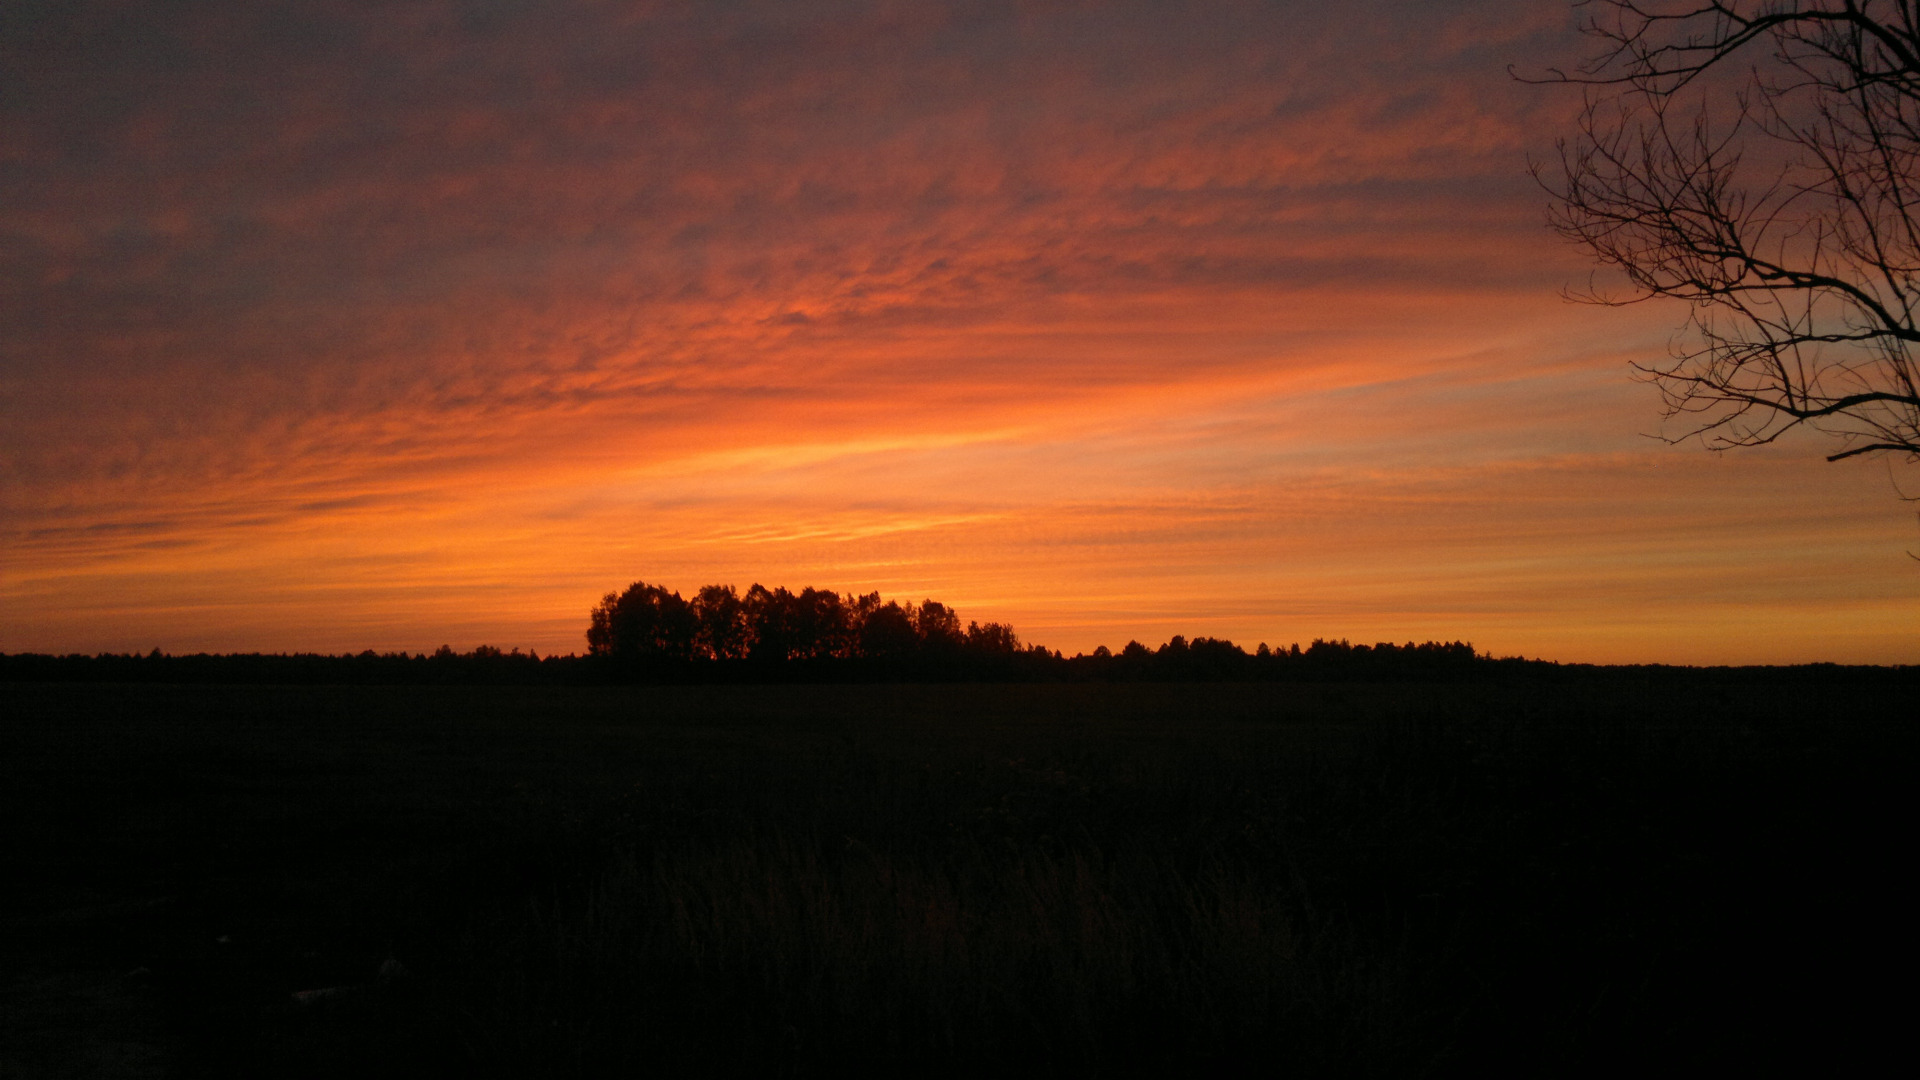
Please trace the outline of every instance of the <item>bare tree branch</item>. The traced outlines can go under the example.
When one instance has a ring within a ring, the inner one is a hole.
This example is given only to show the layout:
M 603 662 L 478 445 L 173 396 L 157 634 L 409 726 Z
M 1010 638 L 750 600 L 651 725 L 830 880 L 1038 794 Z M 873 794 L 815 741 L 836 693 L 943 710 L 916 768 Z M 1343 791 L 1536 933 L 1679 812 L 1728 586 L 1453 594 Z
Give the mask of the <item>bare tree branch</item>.
M 1535 177 L 1552 196 L 1549 225 L 1623 275 L 1631 291 L 1626 296 L 1584 294 L 1587 302 L 1622 304 L 1658 298 L 1678 299 L 1692 310 L 1665 363 L 1635 365 L 1662 390 L 1667 417 L 1688 419 L 1684 434 L 1716 449 L 1769 444 L 1796 427 L 1821 430 L 1843 443 L 1828 461 L 1885 453 L 1920 463 L 1920 213 L 1920 0 L 1578 0 L 1589 16 L 1583 31 L 1603 44 L 1574 74 L 1556 70 L 1525 81 L 1581 85 L 1588 98 L 1574 136 L 1557 144 L 1557 161 L 1532 166 Z

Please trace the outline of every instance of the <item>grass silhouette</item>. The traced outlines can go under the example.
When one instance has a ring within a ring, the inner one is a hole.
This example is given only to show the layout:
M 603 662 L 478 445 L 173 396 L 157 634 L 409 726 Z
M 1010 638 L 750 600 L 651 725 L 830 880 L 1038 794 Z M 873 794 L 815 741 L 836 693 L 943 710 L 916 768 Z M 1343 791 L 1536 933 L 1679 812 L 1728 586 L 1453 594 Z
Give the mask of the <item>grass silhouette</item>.
M 1910 820 L 1914 735 L 1899 684 L 1667 681 L 1656 688 L 1622 680 L 1463 685 L 1176 684 L 583 687 L 291 687 L 14 685 L 1 762 L 9 865 L 31 869 L 8 898 L 12 1067 L 57 1066 L 61 1044 L 122 1040 L 180 1075 L 336 1075 L 350 1071 L 459 1075 L 820 1074 L 860 1065 L 942 1074 L 1201 1072 L 1252 1066 L 1339 1075 L 1449 1075 L 1503 1068 L 1578 1074 L 1658 1062 L 1843 1065 L 1900 1029 L 1861 964 L 1912 960 L 1897 853 Z M 297 1005 L 294 992 L 338 986 L 350 991 Z M 390 958 L 407 977 L 376 978 Z

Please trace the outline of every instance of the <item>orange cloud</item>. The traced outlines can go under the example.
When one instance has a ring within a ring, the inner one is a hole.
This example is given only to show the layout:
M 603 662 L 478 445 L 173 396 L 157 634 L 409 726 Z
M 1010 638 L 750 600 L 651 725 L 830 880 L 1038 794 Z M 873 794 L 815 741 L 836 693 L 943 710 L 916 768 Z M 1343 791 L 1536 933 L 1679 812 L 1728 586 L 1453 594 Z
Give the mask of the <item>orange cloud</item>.
M 1727 462 L 1646 442 L 1655 402 L 1624 378 L 1626 360 L 1658 353 L 1675 313 L 1571 308 L 1555 292 L 1585 268 L 1545 233 L 1523 164 L 1565 120 L 1569 104 L 1510 81 L 1504 65 L 1571 48 L 1566 12 L 1518 2 L 1451 16 L 1416 5 L 1153 4 L 978 9 L 965 5 L 214 5 L 158 18 L 137 4 L 37 14 L 0 40 L 0 67 L 26 91 L 0 96 L 0 277 L 10 304 L 0 326 L 0 503 L 5 512 L 0 650 L 429 648 L 443 641 L 577 649 L 586 606 L 627 580 L 807 584 L 940 598 L 1069 650 L 1183 632 L 1257 639 L 1469 637 L 1485 648 L 1579 659 L 1910 659 L 1920 590 L 1901 561 L 1912 525 L 1871 468 L 1824 469 L 1795 446 Z

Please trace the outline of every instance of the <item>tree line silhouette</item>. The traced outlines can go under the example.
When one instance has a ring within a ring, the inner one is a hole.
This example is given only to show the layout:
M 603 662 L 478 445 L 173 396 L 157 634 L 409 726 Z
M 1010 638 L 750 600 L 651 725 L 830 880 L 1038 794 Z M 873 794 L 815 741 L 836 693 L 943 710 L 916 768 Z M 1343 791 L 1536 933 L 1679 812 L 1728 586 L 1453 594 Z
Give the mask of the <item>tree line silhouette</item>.
M 916 604 L 883 599 L 878 592 L 842 595 L 824 590 L 706 585 L 688 599 L 659 585 L 635 582 L 620 593 L 609 593 L 590 611 L 586 655 L 540 655 L 484 645 L 464 654 L 444 645 L 431 654 L 196 654 L 0 655 L 0 681 L 586 685 L 629 682 L 786 682 L 969 681 L 1040 682 L 1125 681 L 1455 681 L 1599 671 L 1647 679 L 1709 675 L 1806 679 L 1885 677 L 1912 682 L 1920 666 L 1882 668 L 1820 664 L 1757 668 L 1686 668 L 1661 665 L 1593 666 L 1480 655 L 1467 641 L 1366 644 L 1322 639 L 1275 649 L 1262 642 L 1252 653 L 1225 638 L 1174 636 L 1155 649 L 1133 640 L 1116 652 L 1105 646 L 1071 657 L 1037 644 L 1024 644 L 1011 625 L 961 620 L 955 609 L 931 598 Z
M 1203 637 L 1190 641 L 1178 635 L 1156 649 L 1132 641 L 1117 653 L 1103 646 L 1091 654 L 1068 656 L 1036 645 L 1011 648 L 961 634 L 927 643 L 901 632 L 885 652 L 836 654 L 797 650 L 778 660 L 769 652 L 728 657 L 601 653 L 548 655 L 483 646 L 462 654 L 445 645 L 433 653 L 285 654 L 104 654 L 90 655 L 0 654 L 0 681 L 314 684 L 586 685 L 616 683 L 938 682 L 1265 681 L 1459 679 L 1556 667 L 1546 662 L 1478 657 L 1466 643 L 1352 645 L 1344 641 L 1315 641 L 1308 647 L 1248 652 L 1229 641 Z
M 810 587 L 797 592 L 755 584 L 742 595 L 731 585 L 705 585 L 689 599 L 660 585 L 637 581 L 620 593 L 608 593 L 592 611 L 587 636 L 590 658 L 626 672 L 653 674 L 716 674 L 718 669 L 805 669 L 819 674 L 1074 679 L 1256 679 L 1282 673 L 1441 675 L 1469 670 L 1481 659 L 1467 642 L 1362 645 L 1317 639 L 1304 650 L 1297 643 L 1278 652 L 1263 643 L 1252 653 L 1225 639 L 1176 635 L 1156 650 L 1132 640 L 1117 653 L 1104 646 L 1070 658 L 1039 645 L 1024 645 L 1012 626 L 996 622 L 963 624 L 955 609 L 931 598 L 916 604 L 883 599 L 878 592 L 845 595 Z
M 629 665 L 651 662 L 742 661 L 759 664 L 833 660 L 904 661 L 914 659 L 1007 658 L 1022 654 L 1053 659 L 1058 655 L 1038 645 L 1023 647 L 1013 629 L 1005 624 L 969 622 L 963 630 L 955 610 L 931 598 L 919 604 L 883 601 L 878 592 L 848 596 L 809 587 L 795 593 L 784 587 L 769 589 L 756 583 L 742 596 L 732 586 L 708 585 L 688 600 L 662 586 L 636 582 L 620 593 L 608 593 L 592 611 L 587 636 L 590 655 Z

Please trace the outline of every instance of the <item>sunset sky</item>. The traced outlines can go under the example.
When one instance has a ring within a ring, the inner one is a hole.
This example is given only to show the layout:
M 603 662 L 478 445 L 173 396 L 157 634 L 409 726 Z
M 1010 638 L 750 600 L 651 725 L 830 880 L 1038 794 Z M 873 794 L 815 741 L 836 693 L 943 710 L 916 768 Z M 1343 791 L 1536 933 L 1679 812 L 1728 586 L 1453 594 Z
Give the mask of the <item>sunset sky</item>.
M 636 578 L 678 589 L 760 582 L 939 600 L 1068 653 L 1185 633 L 1259 642 L 1467 639 L 1484 651 L 1572 661 L 1920 662 L 1920 544 L 1914 471 L 1868 459 L 1827 465 L 1817 436 L 1721 455 L 1660 441 L 1659 397 L 1627 365 L 1663 355 L 1683 309 L 1570 304 L 1590 264 L 1543 225 L 1546 197 L 1526 173 L 1569 128 L 1578 95 L 1514 82 L 1506 69 L 1572 63 L 1589 49 L 1559 2 L 792 3 L 350 2 L 27 3 L 0 8 L 0 652 L 530 648 L 581 652 L 590 605 Z

